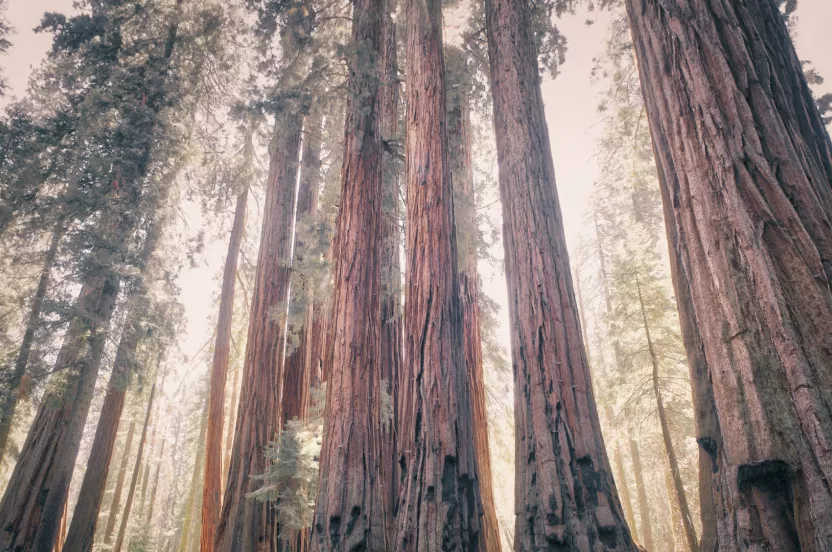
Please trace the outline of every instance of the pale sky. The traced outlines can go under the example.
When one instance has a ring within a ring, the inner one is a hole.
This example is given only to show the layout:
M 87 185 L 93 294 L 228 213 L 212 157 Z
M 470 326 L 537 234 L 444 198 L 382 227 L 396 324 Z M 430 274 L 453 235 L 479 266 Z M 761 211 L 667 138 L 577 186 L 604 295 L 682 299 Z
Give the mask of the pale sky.
M 581 233 L 583 220 L 593 182 L 597 177 L 597 168 L 593 156 L 595 145 L 601 131 L 596 112 L 599 90 L 589 83 L 593 57 L 600 53 L 606 33 L 606 19 L 602 16 L 595 25 L 588 27 L 584 24 L 589 15 L 584 12 L 565 17 L 558 23 L 569 42 L 567 60 L 558 79 L 544 82 L 543 91 L 557 177 L 558 189 L 569 246 L 575 245 Z M 31 69 L 39 64 L 51 44 L 49 34 L 38 35 L 32 32 L 45 11 L 71 12 L 72 0 L 9 0 L 8 18 L 17 31 L 12 38 L 13 45 L 6 57 L 1 58 L 13 95 L 24 95 Z M 209 248 L 212 257 L 207 266 L 185 272 L 181 277 L 182 297 L 189 321 L 188 334 L 183 345 L 183 353 L 192 356 L 210 335 L 215 308 L 211 300 L 218 290 L 219 283 L 214 277 L 223 259 L 225 237 L 214 247 Z M 799 0 L 796 44 L 800 58 L 811 59 L 819 73 L 830 80 L 823 91 L 832 91 L 832 39 L 829 32 L 829 24 L 832 20 L 832 3 L 828 0 Z M 505 288 L 492 282 L 487 291 L 504 304 Z

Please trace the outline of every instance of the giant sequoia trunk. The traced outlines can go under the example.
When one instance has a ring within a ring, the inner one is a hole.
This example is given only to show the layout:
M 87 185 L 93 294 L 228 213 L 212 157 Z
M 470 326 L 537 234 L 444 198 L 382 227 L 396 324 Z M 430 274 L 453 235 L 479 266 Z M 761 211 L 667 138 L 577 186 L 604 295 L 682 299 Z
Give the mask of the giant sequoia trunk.
M 298 295 L 298 301 L 302 306 L 300 327 L 294 329 L 296 339 L 285 361 L 283 389 L 281 404 L 281 431 L 287 422 L 294 419 L 304 420 L 307 416 L 311 398 L 313 352 L 311 348 L 311 334 L 314 324 L 314 304 L 313 287 L 302 272 L 292 278 L 292 295 Z M 309 256 L 310 238 L 315 238 L 306 234 L 310 222 L 317 212 L 318 198 L 321 181 L 321 162 L 323 110 L 316 104 L 311 110 L 304 125 L 304 134 L 301 171 L 296 208 L 295 241 L 293 257 L 293 266 L 302 266 Z
M 471 83 L 464 52 L 456 48 L 448 47 L 446 53 L 448 63 L 449 81 L 447 105 L 450 159 L 454 192 L 455 217 L 458 243 L 459 285 L 463 326 L 463 345 L 473 411 L 473 428 L 474 450 L 483 506 L 482 529 L 479 545 L 480 552 L 501 552 L 501 543 L 493 496 L 491 464 L 487 422 L 486 399 L 479 318 L 479 282 L 477 268 L 478 233 L 474 184 L 471 117 L 470 108 Z M 451 66 L 456 74 L 451 75 Z
M 250 477 L 266 472 L 265 447 L 277 437 L 282 374 L 282 340 L 291 269 L 291 233 L 302 119 L 298 109 L 292 102 L 286 102 L 277 114 L 270 150 L 271 159 L 267 184 L 261 240 L 251 305 L 248 337 L 236 424 L 233 450 L 220 518 L 216 529 L 215 547 L 222 552 L 258 550 L 275 542 L 274 513 L 272 506 L 245 496 L 258 486 Z
M 516 509 L 516 551 L 554 549 L 568 544 L 572 549 L 587 552 L 599 545 L 609 550 L 632 550 L 636 549 L 625 521 L 604 447 L 574 297 L 540 85 L 529 3 L 525 0 L 486 0 L 485 5 L 504 229 L 505 262 L 509 292 L 509 311 L 512 329 L 512 354 L 515 377 L 515 409 L 517 448 Z
M 70 325 L 54 366 L 61 373 L 53 377 L 51 384 L 58 388 L 49 391 L 43 399 L 30 429 L 0 506 L 0 550 L 30 551 L 51 549 L 55 543 L 82 434 L 92 397 L 105 344 L 109 321 L 115 305 L 119 287 L 119 277 L 103 268 L 84 283 L 76 303 L 77 313 Z
M 125 396 L 135 364 L 134 357 L 142 337 L 147 334 L 142 322 L 147 309 L 147 287 L 144 281 L 147 266 L 158 243 L 160 220 L 155 220 L 145 240 L 141 257 L 142 275 L 130 308 L 130 312 L 118 346 L 108 386 L 75 509 L 65 542 L 66 549 L 81 552 L 89 551 L 92 547 L 99 513 L 103 500 L 108 473 L 120 421 L 125 401 Z M 106 542 L 109 542 L 118 505 L 126 465 L 122 461 L 112 512 L 108 522 Z M 125 454 L 128 458 L 133 426 L 131 422 Z
M 382 153 L 378 65 L 384 0 L 356 0 L 353 5 L 352 44 L 364 57 L 351 59 L 337 236 L 337 250 L 332 318 L 334 326 L 330 365 L 327 369 L 327 411 L 312 539 L 312 550 L 387 550 L 383 504 L 380 485 L 381 361 L 380 305 L 381 277 L 380 269 L 382 202 Z
M 460 302 L 453 197 L 448 147 L 441 4 L 440 0 L 406 0 L 407 44 L 406 88 L 407 92 L 407 134 L 406 179 L 407 183 L 406 300 L 404 316 L 405 360 L 403 375 L 410 387 L 402 403 L 401 448 L 409 451 L 402 459 L 402 479 L 394 551 L 477 550 L 482 536 L 480 517 L 482 507 L 476 465 L 472 406 L 463 346 L 463 320 Z
M 710 455 L 718 549 L 726 551 L 753 548 L 785 550 L 826 549 L 832 537 L 832 458 L 832 421 L 830 396 L 832 355 L 832 146 L 813 101 L 780 13 L 773 0 L 724 3 L 720 0 L 699 0 L 692 5 L 676 1 L 626 0 L 662 187 L 676 288 L 691 366 L 700 446 Z M 708 400 L 715 406 L 716 419 L 710 418 Z
M 205 445 L 202 506 L 200 515 L 202 520 L 200 544 L 202 552 L 213 552 L 215 531 L 220 512 L 223 450 L 222 445 L 226 382 L 230 355 L 236 278 L 238 259 L 243 238 L 248 197 L 247 185 L 237 196 L 234 215 L 224 269 L 213 357 L 209 385 L 208 414 Z M 245 136 L 244 157 L 247 163 L 253 158 L 253 130 L 249 129 Z
M 64 233 L 62 225 L 57 225 L 53 230 L 49 248 L 44 257 L 41 272 L 36 290 L 31 302 L 26 327 L 15 362 L 14 368 L 0 415 L 0 462 L 4 456 L 19 396 L 19 389 L 25 375 L 35 335 L 49 284 L 50 275 L 57 253 L 60 241 Z
M 397 0 L 384 0 L 382 20 L 381 85 L 381 128 L 382 140 L 387 145 L 383 157 L 383 194 L 382 217 L 380 225 L 381 241 L 381 353 L 380 362 L 382 386 L 388 390 L 391 408 L 389 413 L 390 419 L 382 420 L 381 452 L 382 486 L 388 538 L 391 543 L 395 533 L 395 506 L 398 495 L 400 475 L 398 468 L 398 432 L 400 395 L 399 391 L 402 361 L 401 273 L 400 262 L 399 195 L 402 165 L 394 150 L 399 140 L 399 120 L 400 88 L 398 71 L 396 25 L 393 19 Z

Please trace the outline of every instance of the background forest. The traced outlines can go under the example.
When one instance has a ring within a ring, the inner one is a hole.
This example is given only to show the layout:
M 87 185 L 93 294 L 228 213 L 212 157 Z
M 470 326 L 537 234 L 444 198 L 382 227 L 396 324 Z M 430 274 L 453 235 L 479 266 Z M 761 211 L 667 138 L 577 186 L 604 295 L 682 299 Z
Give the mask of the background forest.
M 235 526 L 273 517 L 283 550 L 302 550 L 315 513 L 325 420 L 333 401 L 326 367 L 336 352 L 338 245 L 344 157 L 364 143 L 344 133 L 344 121 L 361 114 L 347 98 L 361 98 L 371 56 L 351 39 L 352 4 L 337 0 L 96 0 L 0 1 L 1 114 L 0 123 L 0 382 L 3 406 L 0 421 L 0 523 L 20 523 L 21 532 L 0 537 L 0 551 L 26 541 L 27 550 L 82 550 L 179 551 L 211 550 L 218 526 L 235 543 Z M 649 551 L 697 551 L 703 531 L 700 512 L 699 456 L 689 371 L 673 286 L 660 187 L 627 14 L 621 2 L 549 0 L 532 4 L 532 23 L 580 322 L 608 459 L 632 538 Z M 484 413 L 474 408 L 473 441 L 489 460 L 482 492 L 492 551 L 515 549 L 515 405 L 497 161 L 483 6 L 468 0 L 443 1 L 447 126 L 462 311 L 465 322 L 465 362 L 481 366 Z M 382 356 L 398 367 L 406 267 L 411 261 L 405 174 L 407 37 L 404 4 L 386 0 L 382 36 L 381 117 L 382 203 L 376 228 L 381 247 Z M 824 121 L 832 122 L 832 90 L 821 77 L 832 73 L 827 26 L 832 10 L 823 0 L 799 0 L 780 5 Z M 396 405 L 409 386 L 393 367 L 379 377 L 377 413 L 351 407 L 381 426 L 381 455 L 395 456 L 396 428 L 407 417 Z M 64 490 L 37 502 L 12 475 L 26 470 L 44 488 Z M 255 381 L 245 379 L 247 356 L 282 369 Z M 386 473 L 378 501 L 396 500 L 396 474 Z M 278 407 L 262 391 L 283 373 Z M 59 518 L 56 535 L 44 531 L 36 516 Z M 264 411 L 277 414 L 261 427 L 253 423 Z

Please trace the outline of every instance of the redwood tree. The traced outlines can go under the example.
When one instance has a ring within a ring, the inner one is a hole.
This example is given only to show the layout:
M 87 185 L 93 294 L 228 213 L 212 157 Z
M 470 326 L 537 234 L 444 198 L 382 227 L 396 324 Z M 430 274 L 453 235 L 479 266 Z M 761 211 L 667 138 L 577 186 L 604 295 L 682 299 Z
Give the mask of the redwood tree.
M 459 287 L 462 309 L 464 352 L 473 410 L 473 433 L 476 462 L 484 511 L 482 522 L 482 535 L 479 541 L 479 550 L 486 552 L 498 552 L 502 549 L 493 496 L 490 453 L 488 433 L 482 347 L 480 331 L 479 282 L 477 267 L 477 247 L 479 234 L 476 213 L 476 203 L 474 190 L 473 147 L 471 112 L 472 77 L 466 54 L 458 48 L 445 47 L 448 72 L 448 96 L 447 101 L 450 159 L 453 178 L 456 228 L 458 241 Z
M 225 392 L 231 347 L 234 302 L 238 260 L 244 233 L 248 196 L 248 187 L 247 182 L 237 196 L 234 214 L 224 268 L 213 358 L 209 384 L 209 388 L 202 496 L 200 548 L 202 552 L 214 552 L 214 537 L 220 512 L 221 500 L 222 462 L 223 452 L 222 445 L 225 399 Z M 244 150 L 244 167 L 249 167 L 253 159 L 253 128 L 246 131 Z
M 481 536 L 480 514 L 482 507 L 476 466 L 472 407 L 463 346 L 463 321 L 459 293 L 457 250 L 447 130 L 441 0 L 406 0 L 407 47 L 406 85 L 407 95 L 406 180 L 407 184 L 406 295 L 404 318 L 405 358 L 403 378 L 410 387 L 404 397 L 400 433 L 401 447 L 410 451 L 402 455 L 402 487 L 400 493 L 395 550 L 476 550 Z
M 710 456 L 716 538 L 718 549 L 772 548 L 790 550 L 825 548 L 832 534 L 832 489 L 830 389 L 832 380 L 832 290 L 832 145 L 811 95 L 779 9 L 773 0 L 755 0 L 741 3 L 704 0 L 691 3 L 626 0 L 664 200 L 675 283 L 691 366 L 700 447 Z M 709 417 L 709 399 L 715 408 L 716 418 Z
M 515 378 L 516 459 L 515 550 L 524 551 L 551 549 L 566 545 L 575 550 L 588 551 L 599 546 L 609 550 L 635 550 L 617 494 L 603 442 L 574 295 L 544 111 L 529 1 L 523 0 L 486 0 L 485 8 L 504 230 L 504 243 L 512 337 L 512 355 Z
M 381 359 L 380 307 L 381 275 L 380 269 L 382 202 L 382 146 L 380 123 L 379 73 L 383 0 L 356 0 L 353 4 L 352 29 L 353 52 L 349 59 L 348 98 L 336 248 L 331 350 L 327 355 L 327 399 L 327 408 L 316 505 L 312 533 L 312 550 L 387 550 L 387 544 L 384 506 L 380 487 Z
M 277 437 L 282 374 L 282 340 L 291 269 L 291 234 L 297 172 L 297 162 L 301 140 L 302 115 L 292 100 L 287 100 L 278 108 L 270 149 L 270 165 L 267 183 L 261 239 L 251 304 L 248 337 L 231 460 L 221 512 L 215 535 L 215 547 L 223 552 L 259 549 L 274 540 L 274 511 L 270 505 L 247 498 L 246 494 L 256 489 L 251 477 L 266 472 L 265 447 Z

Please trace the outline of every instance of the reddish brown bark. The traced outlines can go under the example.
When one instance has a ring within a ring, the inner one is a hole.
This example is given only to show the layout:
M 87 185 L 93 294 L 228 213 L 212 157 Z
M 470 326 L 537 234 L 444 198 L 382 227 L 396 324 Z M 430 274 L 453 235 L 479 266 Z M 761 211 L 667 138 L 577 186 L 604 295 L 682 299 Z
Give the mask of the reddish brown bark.
M 779 10 L 772 0 L 738 3 L 704 0 L 682 7 L 678 2 L 626 1 L 657 158 L 675 269 L 675 283 L 680 302 L 689 299 L 690 311 L 682 315 L 692 374 L 700 444 L 710 456 L 718 549 L 771 548 L 781 550 L 825 550 L 832 535 L 832 460 L 829 455 L 832 436 L 829 390 L 832 385 L 832 296 L 829 283 L 832 272 L 832 146 L 811 96 Z M 709 420 L 709 392 L 718 417 Z
M 214 552 L 214 539 L 221 506 L 221 473 L 223 452 L 222 445 L 226 384 L 231 345 L 235 290 L 238 260 L 244 232 L 248 195 L 247 187 L 237 196 L 235 210 L 224 269 L 214 350 L 209 386 L 207 425 L 205 446 L 201 517 L 202 518 L 200 544 L 202 552 Z M 253 157 L 253 143 L 252 130 L 246 136 L 244 156 L 247 161 Z
M 25 374 L 35 335 L 49 284 L 51 270 L 57 254 L 59 244 L 63 234 L 63 226 L 59 224 L 53 231 L 50 246 L 44 257 L 40 277 L 29 310 L 26 327 L 15 362 L 14 368 L 0 415 L 0 461 L 2 461 L 10 433 L 19 395 L 19 388 Z
M 300 327 L 295 329 L 297 338 L 295 345 L 285 360 L 283 391 L 281 406 L 281 428 L 292 419 L 306 420 L 310 403 L 312 384 L 313 356 L 311 334 L 314 324 L 314 297 L 313 290 L 302 274 L 292 278 L 292 294 L 299 294 L 303 308 L 302 322 Z M 303 235 L 306 225 L 317 213 L 318 198 L 321 182 L 321 164 L 323 112 L 320 106 L 315 105 L 311 110 L 304 125 L 304 144 L 296 210 L 296 225 L 293 263 L 302 264 L 309 255 L 309 236 Z
M 232 394 L 230 402 L 230 409 L 228 417 L 228 423 L 226 427 L 226 440 L 223 457 L 224 459 L 221 474 L 223 483 L 225 482 L 230 464 L 232 452 L 234 433 L 234 429 L 231 423 L 235 420 L 239 394 L 239 378 L 241 370 L 238 368 L 234 370 L 234 377 L 232 381 Z
M 476 465 L 472 407 L 463 347 L 462 311 L 460 302 L 453 197 L 448 147 L 441 4 L 439 0 L 406 0 L 407 54 L 406 79 L 407 101 L 406 175 L 407 191 L 406 301 L 404 313 L 405 360 L 403 376 L 412 387 L 405 393 L 400 437 L 403 449 L 411 449 L 402 458 L 403 476 L 394 549 L 404 551 L 477 550 L 481 536 L 480 514 L 482 509 Z
M 450 86 L 447 99 L 449 147 L 454 192 L 455 217 L 458 242 L 459 286 L 462 311 L 464 353 L 473 410 L 473 428 L 474 450 L 483 508 L 482 528 L 478 549 L 482 552 L 501 552 L 501 544 L 492 488 L 492 476 L 487 422 L 486 399 L 479 319 L 479 282 L 477 268 L 478 231 L 474 187 L 472 136 L 470 104 L 471 83 L 465 54 L 457 48 L 445 47 L 448 61 Z M 456 74 L 451 75 L 451 66 Z
M 382 384 L 387 390 L 390 401 L 390 419 L 382 420 L 381 431 L 381 460 L 380 464 L 386 527 L 389 543 L 395 537 L 395 517 L 400 477 L 398 466 L 399 391 L 402 361 L 401 275 L 400 258 L 399 194 L 402 166 L 393 149 L 399 140 L 399 121 L 400 87 L 398 70 L 396 25 L 393 19 L 397 4 L 396 0 L 385 0 L 383 4 L 381 68 L 382 73 L 380 117 L 382 140 L 387 146 L 383 155 L 383 194 L 382 217 L 380 226 L 381 238 L 381 352 L 380 363 Z
M 220 518 L 215 535 L 215 548 L 222 552 L 268 549 L 275 543 L 274 513 L 270 505 L 246 497 L 258 484 L 250 478 L 266 472 L 265 448 L 277 435 L 282 373 L 282 338 L 285 326 L 285 313 L 291 270 L 291 231 L 299 149 L 301 138 L 301 117 L 293 105 L 288 105 L 277 114 L 270 150 L 271 160 L 266 192 L 263 226 L 250 314 L 248 337 L 236 424 L 233 450 Z
M 636 549 L 625 521 L 604 447 L 574 296 L 540 86 L 529 4 L 526 0 L 486 0 L 485 5 L 501 199 L 503 208 L 505 257 L 512 333 L 512 354 L 515 378 L 516 457 L 516 551 L 553 550 L 568 544 L 571 549 L 587 552 L 600 545 L 609 550 L 632 550 Z
M 113 548 L 113 552 L 120 552 L 125 541 L 127 523 L 129 521 L 136 488 L 138 481 L 145 443 L 156 389 L 155 382 L 151 388 L 142 431 L 138 445 L 137 454 L 123 513 L 119 530 L 118 535 Z
M 332 364 L 327 369 L 327 409 L 316 507 L 312 532 L 312 550 L 387 550 L 379 467 L 380 459 L 381 345 L 379 300 L 381 288 L 380 256 L 381 252 L 380 225 L 382 217 L 382 147 L 380 123 L 379 65 L 384 0 L 356 0 L 353 4 L 352 43 L 359 55 L 351 59 L 343 160 L 335 262 L 335 284 L 332 315 Z
M 104 542 L 108 544 L 111 542 L 121 504 L 121 497 L 128 467 L 135 428 L 135 421 L 131 420 L 125 440 L 124 450 L 122 452 L 121 460 L 113 494 L 110 505 L 105 532 Z
M 112 315 L 118 293 L 119 281 L 115 275 L 104 270 L 94 276 L 90 276 L 80 292 L 76 305 L 78 314 L 70 325 L 54 366 L 66 377 L 61 389 L 49 392 L 44 398 L 28 434 L 0 506 L 0 549 L 20 551 L 51 549 L 55 543 L 81 438 L 106 340 L 107 326 Z

